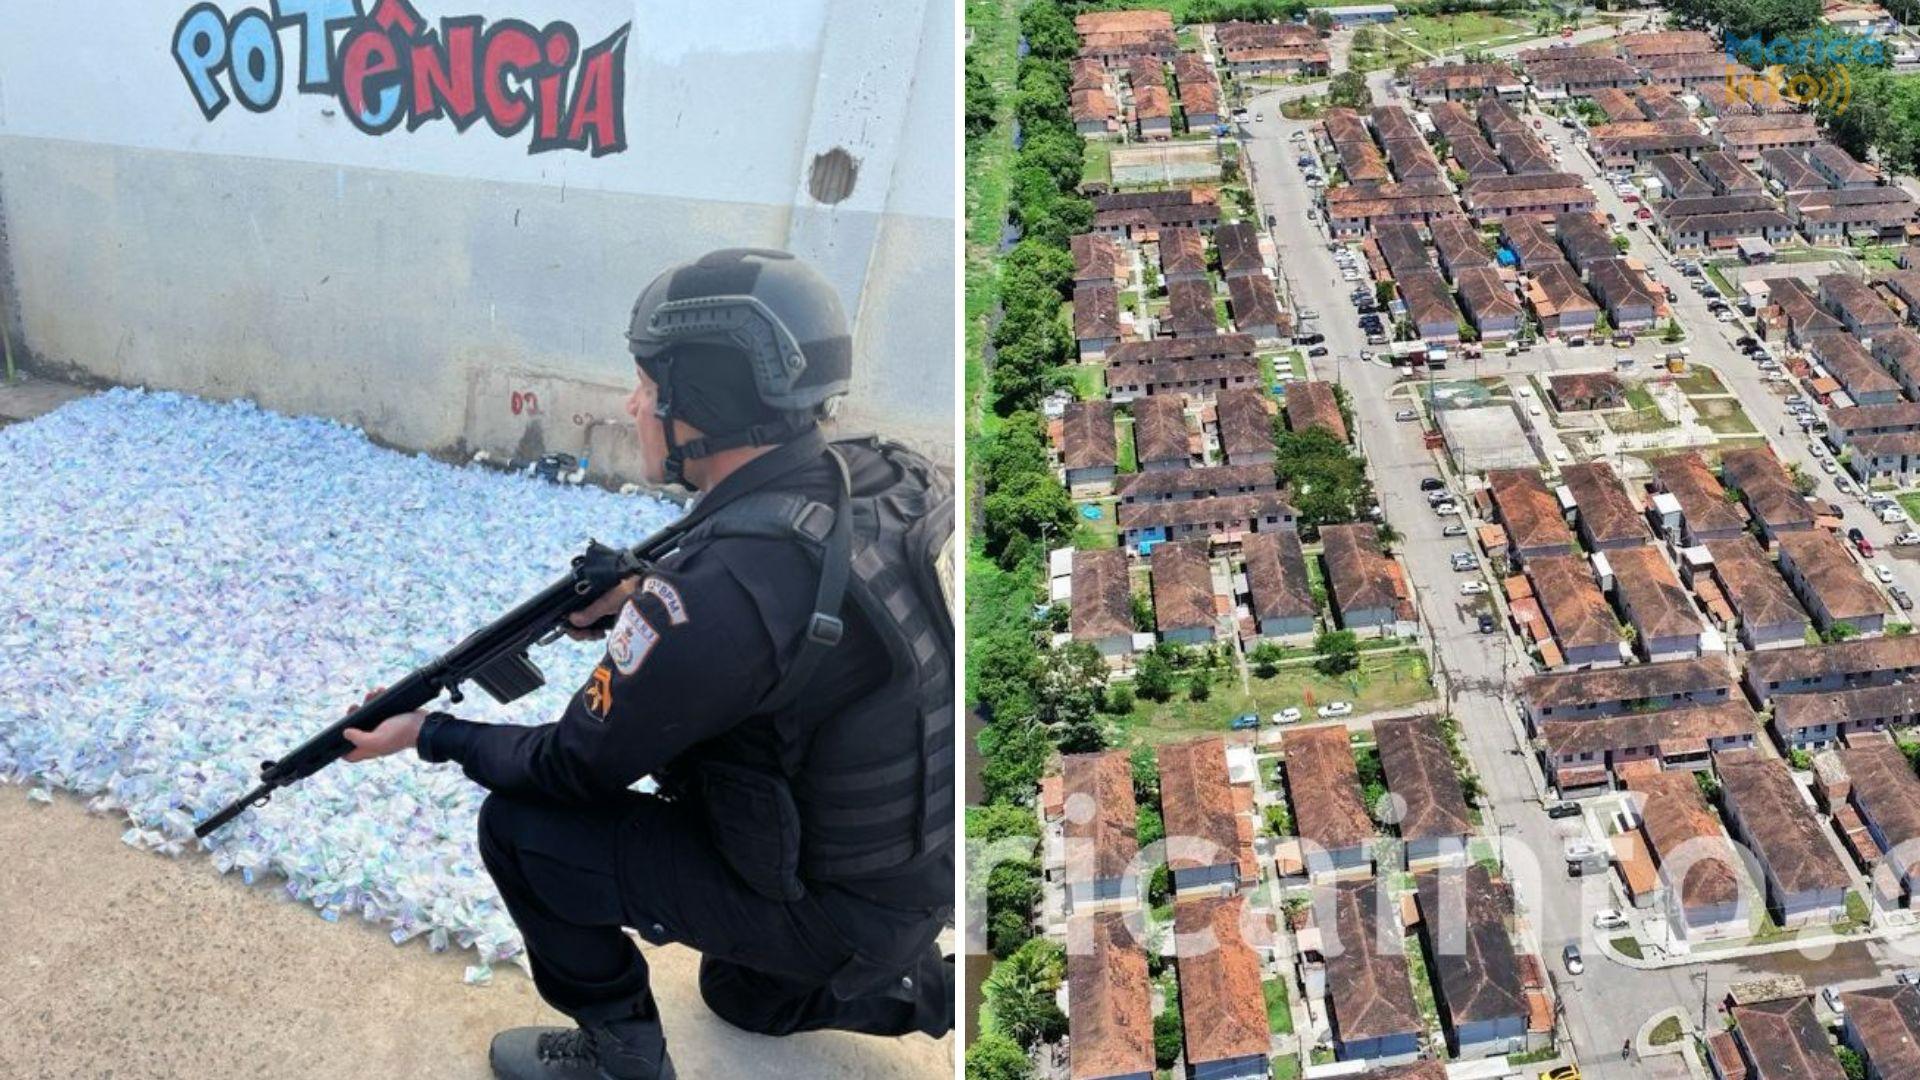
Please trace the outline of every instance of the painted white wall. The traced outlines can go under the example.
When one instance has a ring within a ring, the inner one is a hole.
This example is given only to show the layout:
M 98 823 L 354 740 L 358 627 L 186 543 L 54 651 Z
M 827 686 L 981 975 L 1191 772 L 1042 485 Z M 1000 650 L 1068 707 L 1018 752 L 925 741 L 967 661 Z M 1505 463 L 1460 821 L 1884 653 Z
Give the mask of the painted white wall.
M 954 45 L 952 0 L 573 0 L 413 0 L 430 25 L 449 15 L 571 23 L 585 48 L 628 23 L 623 104 L 627 150 L 598 157 L 568 149 L 529 154 L 530 131 L 502 138 L 482 120 L 461 133 L 445 118 L 375 136 L 354 128 L 336 97 L 299 93 L 301 32 L 281 29 L 283 94 L 269 111 L 252 113 L 235 101 L 208 121 L 173 55 L 174 30 L 191 3 L 74 3 L 10 6 L 0 44 L 0 294 L 21 341 L 41 363 L 104 379 L 257 399 L 272 408 L 339 416 L 403 447 L 596 450 L 596 467 L 625 472 L 618 404 L 632 380 L 621 334 L 633 295 L 661 267 L 719 245 L 781 246 L 814 260 L 835 281 L 856 321 L 857 385 L 844 426 L 893 431 L 950 461 L 954 367 Z M 858 163 L 851 192 L 830 204 L 810 194 L 815 160 L 837 148 Z

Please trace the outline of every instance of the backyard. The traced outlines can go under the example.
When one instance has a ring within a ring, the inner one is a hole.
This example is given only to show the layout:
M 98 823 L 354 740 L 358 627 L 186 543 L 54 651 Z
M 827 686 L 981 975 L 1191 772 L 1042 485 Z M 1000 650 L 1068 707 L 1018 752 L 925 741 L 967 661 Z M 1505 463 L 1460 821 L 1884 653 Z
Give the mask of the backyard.
M 1259 716 L 1263 725 L 1270 723 L 1272 714 L 1288 707 L 1298 707 L 1310 717 L 1316 707 L 1338 699 L 1353 702 L 1355 716 L 1377 711 L 1399 709 L 1432 699 L 1434 693 L 1426 657 L 1416 650 L 1362 653 L 1357 670 L 1334 678 L 1322 675 L 1308 662 L 1283 665 L 1271 679 L 1250 675 L 1245 689 L 1236 669 L 1214 669 L 1212 689 L 1205 701 L 1190 701 L 1183 676 L 1178 679 L 1174 695 L 1165 703 L 1136 698 L 1132 712 L 1120 719 L 1127 741 L 1153 743 L 1224 732 L 1233 718 L 1250 712 Z

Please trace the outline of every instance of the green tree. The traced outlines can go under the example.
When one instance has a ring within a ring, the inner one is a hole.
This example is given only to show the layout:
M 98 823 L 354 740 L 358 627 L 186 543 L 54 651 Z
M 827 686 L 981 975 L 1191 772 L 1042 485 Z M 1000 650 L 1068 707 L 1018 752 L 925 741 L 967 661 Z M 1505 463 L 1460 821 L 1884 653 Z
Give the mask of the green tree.
M 1156 1067 L 1160 1069 L 1171 1069 L 1180 1058 L 1183 1045 L 1181 1021 L 1178 1009 L 1170 1005 L 1154 1018 L 1154 1050 Z
M 1160 797 L 1160 780 L 1154 748 L 1150 745 L 1142 744 L 1130 751 L 1130 767 L 1134 797 L 1138 804 L 1157 804 Z
M 1152 805 L 1139 805 L 1136 812 L 1136 829 L 1138 844 L 1143 848 L 1165 838 L 1165 826 L 1160 814 Z
M 1662 334 L 1662 341 L 1671 345 L 1684 339 L 1684 332 L 1676 318 L 1670 318 Z
M 1315 651 L 1320 655 L 1315 663 L 1316 670 L 1330 677 L 1337 676 L 1353 670 L 1358 667 L 1359 647 L 1357 637 L 1352 630 L 1330 630 L 1320 633 L 1315 640 Z
M 1630 250 L 1631 242 L 1629 238 L 1624 235 L 1617 235 L 1613 237 L 1613 243 L 1617 252 L 1624 255 Z
M 966 1080 L 1034 1080 L 1035 1074 L 1033 1064 L 1018 1044 L 1002 1035 L 982 1032 L 966 1052 L 965 1065 Z
M 1172 665 L 1165 655 L 1156 649 L 1141 655 L 1137 661 L 1134 682 L 1135 691 L 1137 695 L 1150 701 L 1165 702 L 1172 696 L 1174 675 Z
M 986 544 L 990 554 L 1003 551 L 1011 535 L 1039 536 L 1043 525 L 1050 527 L 1056 537 L 1066 538 L 1074 513 L 1074 508 L 1066 490 L 1051 473 L 1028 473 L 1017 475 L 984 499 Z
M 1330 12 L 1317 8 L 1308 12 L 1307 21 L 1309 26 L 1324 35 L 1330 32 L 1332 28 L 1333 22 Z
M 998 95 L 985 75 L 975 64 L 973 51 L 968 49 L 965 59 L 965 128 L 967 137 L 971 139 L 984 134 L 992 129 L 998 104 Z
M 1611 335 L 1612 325 L 1606 310 L 1601 310 L 1596 314 L 1592 332 L 1595 337 L 1605 337 Z
M 1149 873 L 1147 894 L 1149 907 L 1159 907 L 1168 902 L 1171 896 L 1171 883 L 1169 867 L 1164 861 L 1155 865 Z
M 1130 715 L 1135 706 L 1135 696 L 1131 688 L 1122 684 L 1113 684 L 1108 687 L 1104 709 L 1111 716 L 1125 716 Z
M 1044 654 L 1034 690 L 1035 719 L 1049 729 L 1063 753 L 1079 753 L 1097 751 L 1106 747 L 1098 716 L 1104 697 L 1107 669 L 1103 658 L 1089 643 L 1077 642 Z
M 992 723 L 980 734 L 978 742 L 982 765 L 982 784 L 989 801 L 1004 802 L 1031 800 L 1054 747 L 1045 729 L 1029 720 L 1009 720 Z
M 1383 307 L 1390 305 L 1395 297 L 1395 284 L 1389 280 L 1380 280 L 1375 282 L 1375 302 Z
M 1372 104 L 1371 91 L 1363 74 L 1351 70 L 1333 75 L 1328 84 L 1327 99 L 1330 105 L 1359 109 L 1369 108 Z
M 1033 912 L 1041 899 L 1040 870 L 1038 864 L 1029 860 L 1008 860 L 996 864 L 989 873 L 986 891 L 989 949 L 998 959 L 1010 956 L 1033 936 Z
M 1149 633 L 1155 630 L 1155 614 L 1151 599 L 1147 594 L 1138 592 L 1130 594 L 1130 611 L 1132 624 L 1136 632 Z
M 1280 801 L 1266 806 L 1263 810 L 1264 828 L 1268 835 L 1276 838 L 1290 836 L 1293 832 L 1293 821 L 1286 805 Z
M 1187 679 L 1188 684 L 1187 689 L 1189 699 L 1195 702 L 1203 702 L 1209 699 L 1212 688 L 1213 675 L 1210 667 L 1196 666 L 1188 672 Z
M 1838 1045 L 1835 1051 L 1847 1080 L 1867 1080 L 1866 1061 L 1860 1053 L 1845 1045 Z
M 1040 833 L 1039 822 L 1031 808 L 1010 803 L 999 803 L 982 806 L 967 806 L 966 811 L 966 835 L 969 840 L 978 840 L 990 843 L 1017 837 L 1038 841 Z
M 1274 642 L 1262 639 L 1248 652 L 1248 660 L 1252 664 L 1255 674 L 1263 678 L 1273 678 L 1277 673 L 1279 664 L 1283 658 L 1282 650 Z
M 1364 26 L 1355 30 L 1351 43 L 1352 50 L 1356 52 L 1370 52 L 1378 47 L 1378 35 L 1373 28 Z
M 1028 940 L 995 965 L 983 984 L 982 991 L 1001 1029 L 1016 1045 L 1030 1049 L 1039 1042 L 1054 1041 L 1065 1034 L 1067 1021 L 1053 1001 L 1065 975 L 1065 954 L 1062 946 L 1044 937 L 1036 937 Z

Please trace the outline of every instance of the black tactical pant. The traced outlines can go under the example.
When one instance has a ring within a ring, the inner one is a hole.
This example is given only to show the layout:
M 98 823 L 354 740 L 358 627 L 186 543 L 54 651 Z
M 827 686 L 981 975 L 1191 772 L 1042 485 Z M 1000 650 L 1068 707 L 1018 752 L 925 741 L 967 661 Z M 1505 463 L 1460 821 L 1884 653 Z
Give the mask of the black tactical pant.
M 678 942 L 703 953 L 699 988 L 709 1008 L 736 1027 L 770 1036 L 830 1028 L 878 1035 L 943 1034 L 952 1028 L 951 969 L 927 940 L 943 914 L 890 909 L 834 889 L 818 889 L 798 902 L 776 902 L 748 889 L 716 853 L 698 810 L 642 795 L 605 808 L 577 808 L 488 796 L 481 809 L 479 834 L 481 855 L 523 937 L 537 988 L 549 1005 L 581 1022 L 655 1015 L 646 962 L 622 928 L 631 927 L 650 943 Z M 829 983 L 847 992 L 845 973 L 850 968 L 887 972 L 876 989 L 862 979 L 860 993 L 843 999 Z

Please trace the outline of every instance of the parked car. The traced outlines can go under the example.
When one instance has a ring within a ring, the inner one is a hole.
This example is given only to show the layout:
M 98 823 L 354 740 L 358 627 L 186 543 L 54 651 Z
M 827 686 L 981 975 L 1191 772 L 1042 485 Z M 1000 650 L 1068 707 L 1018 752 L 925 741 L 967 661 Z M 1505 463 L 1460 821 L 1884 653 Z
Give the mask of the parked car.
M 1257 728 L 1259 721 L 1258 715 L 1253 713 L 1247 713 L 1235 717 L 1230 723 L 1230 730 L 1251 730 Z
M 1880 509 L 1878 516 L 1880 521 L 1887 524 L 1897 524 L 1907 521 L 1907 516 L 1899 507 L 1888 507 Z
M 1881 584 L 1890 585 L 1896 580 L 1890 567 L 1885 564 L 1880 564 L 1873 567 L 1874 576 Z
M 1835 987 L 1828 986 L 1821 989 L 1821 997 L 1830 1010 L 1838 1015 L 1845 1015 L 1845 1007 Z
M 1559 802 L 1546 806 L 1546 812 L 1548 817 L 1552 819 L 1561 819 L 1578 816 L 1583 812 L 1578 804 L 1570 802 Z
M 1862 535 L 1854 540 L 1854 545 L 1861 555 L 1866 558 L 1870 558 L 1874 557 L 1874 547 L 1869 539 Z
M 1808 452 L 1813 456 L 1817 458 L 1826 456 L 1826 449 L 1820 440 L 1811 440 L 1808 445 Z
M 1489 613 L 1481 612 L 1478 617 L 1478 629 L 1481 634 L 1491 634 L 1495 632 L 1496 626 L 1494 618 Z
M 1897 585 L 1889 588 L 1889 595 L 1903 611 L 1911 611 L 1914 607 L 1914 600 L 1906 590 Z
M 1461 583 L 1460 590 L 1460 595 L 1471 596 L 1483 595 L 1489 592 L 1489 587 L 1484 580 L 1473 580 Z
M 1430 507 L 1454 501 L 1453 495 L 1449 492 L 1442 489 L 1433 489 L 1426 492 Z
M 1351 702 L 1343 701 L 1334 701 L 1320 707 L 1315 711 L 1320 718 L 1329 718 L 1342 717 L 1352 714 L 1353 706 Z
M 1563 949 L 1562 953 L 1563 963 L 1568 974 L 1576 976 L 1581 974 L 1584 970 L 1584 962 L 1576 943 L 1568 943 Z
M 1856 489 L 1850 481 L 1844 476 L 1840 476 L 1835 478 L 1834 485 L 1836 490 L 1844 495 L 1854 494 Z M 1832 459 L 1823 459 L 1829 461 Z
M 1467 529 L 1465 525 L 1461 523 L 1449 523 L 1443 530 L 1443 537 L 1454 537 L 1466 535 Z
M 1594 915 L 1593 925 L 1596 929 L 1605 930 L 1611 930 L 1624 929 L 1630 925 L 1628 919 L 1619 911 L 1615 909 L 1604 909 Z
M 1830 475 L 1838 474 L 1838 465 L 1830 458 L 1820 458 L 1819 462 L 1821 469 L 1826 473 Z
M 1317 345 L 1309 348 L 1306 354 L 1309 357 L 1319 357 L 1328 355 L 1329 349 L 1323 345 Z
M 1438 504 L 1433 507 L 1434 512 L 1440 516 L 1445 516 L 1458 515 L 1460 512 L 1459 506 L 1455 503 L 1449 501 Z
M 1914 531 L 1910 530 L 1897 535 L 1893 542 L 1897 545 L 1906 546 L 1920 544 L 1920 531 Z
M 1395 416 L 1396 422 L 1410 422 L 1417 421 L 1418 415 L 1416 411 L 1412 409 L 1403 409 L 1396 412 Z
M 1289 707 L 1273 714 L 1273 723 L 1278 724 L 1290 724 L 1300 721 L 1303 715 L 1301 709 L 1297 707 Z

